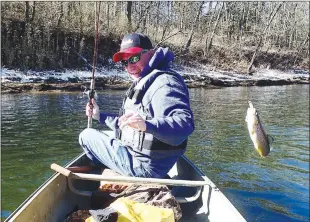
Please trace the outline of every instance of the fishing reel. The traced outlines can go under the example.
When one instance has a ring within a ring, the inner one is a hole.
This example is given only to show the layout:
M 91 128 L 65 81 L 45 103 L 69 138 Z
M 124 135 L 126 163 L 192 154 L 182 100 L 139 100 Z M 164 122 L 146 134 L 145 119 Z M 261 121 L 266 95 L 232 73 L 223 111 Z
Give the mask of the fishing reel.
M 97 100 L 97 96 L 98 98 L 97 93 L 94 89 L 88 89 L 86 88 L 83 93 L 83 94 L 87 95 L 89 100 L 93 99 Z
M 84 88 L 84 91 L 79 94 L 78 97 L 78 98 L 82 99 L 80 98 L 84 98 L 84 95 L 88 95 L 87 96 L 90 101 L 93 97 L 96 101 L 97 99 L 97 93 L 94 89 L 90 89 L 84 86 L 81 87 Z
M 93 88 L 89 89 L 85 87 L 85 89 L 83 93 L 83 96 L 86 95 L 88 96 L 89 104 L 91 108 L 92 110 L 93 108 L 92 99 L 98 100 L 97 99 L 97 93 Z M 90 128 L 92 125 L 92 117 L 89 116 L 88 119 L 88 123 L 87 128 Z

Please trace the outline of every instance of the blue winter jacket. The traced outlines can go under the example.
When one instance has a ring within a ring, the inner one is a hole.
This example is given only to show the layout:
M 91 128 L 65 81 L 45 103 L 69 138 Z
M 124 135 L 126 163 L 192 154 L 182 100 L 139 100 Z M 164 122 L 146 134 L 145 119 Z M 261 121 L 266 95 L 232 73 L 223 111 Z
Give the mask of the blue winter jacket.
M 177 77 L 172 75 L 165 74 L 157 77 L 147 91 L 144 99 L 148 101 L 146 109 L 149 115 L 153 117 L 152 119 L 146 120 L 146 133 L 150 133 L 159 140 L 172 146 L 176 146 L 182 143 L 194 130 L 194 121 L 193 114 L 190 107 L 189 96 L 188 90 L 181 76 Z M 136 153 L 133 155 L 137 158 L 141 158 L 142 161 L 149 164 L 152 169 L 156 171 L 158 177 L 164 176 L 177 160 L 181 154 L 184 154 L 185 150 L 174 150 L 173 152 L 169 151 L 166 152 L 167 158 L 155 158 L 151 156 L 140 155 Z M 144 69 L 141 74 L 142 78 L 155 70 L 168 71 L 171 63 L 174 58 L 174 54 L 167 48 L 159 48 L 154 54 L 149 63 Z M 104 113 L 100 113 L 100 122 L 107 125 L 110 128 L 115 131 L 118 127 L 118 115 Z M 151 160 L 155 159 L 159 160 Z

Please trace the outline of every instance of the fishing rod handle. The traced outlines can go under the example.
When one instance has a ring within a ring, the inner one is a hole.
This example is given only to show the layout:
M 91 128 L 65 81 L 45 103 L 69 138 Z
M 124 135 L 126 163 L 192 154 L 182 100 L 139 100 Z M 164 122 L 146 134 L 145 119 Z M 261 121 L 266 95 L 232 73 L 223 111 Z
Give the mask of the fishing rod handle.
M 88 92 L 89 104 L 91 111 L 93 111 L 93 106 L 94 108 L 92 101 L 92 99 L 96 99 L 97 95 L 95 90 L 94 90 L 92 86 L 93 86 L 91 83 L 91 88 Z M 87 128 L 91 128 L 92 126 L 92 116 L 88 116 L 88 124 Z
M 87 128 L 91 128 L 92 126 L 92 117 L 88 117 L 88 123 Z

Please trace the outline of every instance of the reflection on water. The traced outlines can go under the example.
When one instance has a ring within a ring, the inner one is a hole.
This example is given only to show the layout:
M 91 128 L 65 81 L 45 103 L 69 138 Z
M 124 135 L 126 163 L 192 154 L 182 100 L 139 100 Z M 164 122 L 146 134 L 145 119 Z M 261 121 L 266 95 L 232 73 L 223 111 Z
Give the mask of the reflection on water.
M 222 188 L 227 196 L 237 205 L 244 216 L 251 221 L 255 220 L 262 221 L 304 220 L 308 221 L 309 213 L 309 92 L 309 86 L 285 86 L 281 87 L 267 87 L 229 88 L 212 90 L 200 89 L 192 90 L 191 97 L 196 119 L 196 131 L 190 139 L 187 155 L 217 184 Z M 268 133 L 274 137 L 273 149 L 267 158 L 262 159 L 256 152 L 248 134 L 245 120 L 245 116 L 248 104 L 246 100 L 251 100 L 259 112 L 264 126 Z
M 194 111 L 196 128 L 190 139 L 186 155 L 212 180 L 222 189 L 227 196 L 248 221 L 308 221 L 309 213 L 309 85 L 297 86 L 261 87 L 210 89 L 190 89 L 192 110 Z M 32 94 L 2 95 L 1 102 L 1 113 L 2 189 L 2 217 L 6 217 L 28 196 L 53 173 L 49 168 L 52 161 L 63 165 L 81 152 L 77 139 L 79 134 L 87 125 L 87 119 L 84 113 L 86 98 L 78 99 L 78 94 L 71 93 L 61 94 Z M 264 126 L 268 133 L 274 137 L 273 149 L 267 158 L 260 158 L 256 152 L 248 134 L 245 121 L 245 116 L 248 105 L 247 100 L 251 100 L 259 112 Z M 104 91 L 99 94 L 98 103 L 103 111 L 117 113 L 122 101 L 123 91 Z M 97 123 L 93 122 L 94 127 L 101 128 Z

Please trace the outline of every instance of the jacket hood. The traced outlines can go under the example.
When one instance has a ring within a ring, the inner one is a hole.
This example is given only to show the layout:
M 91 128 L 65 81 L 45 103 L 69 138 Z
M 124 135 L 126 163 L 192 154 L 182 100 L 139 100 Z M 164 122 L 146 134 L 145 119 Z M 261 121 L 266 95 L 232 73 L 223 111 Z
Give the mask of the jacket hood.
M 150 60 L 148 65 L 144 68 L 141 75 L 142 77 L 146 75 L 152 71 L 152 70 L 157 69 L 161 70 L 165 70 L 169 69 L 171 63 L 174 59 L 174 55 L 173 52 L 170 51 L 168 47 L 166 48 L 159 47 L 155 52 L 153 56 Z

